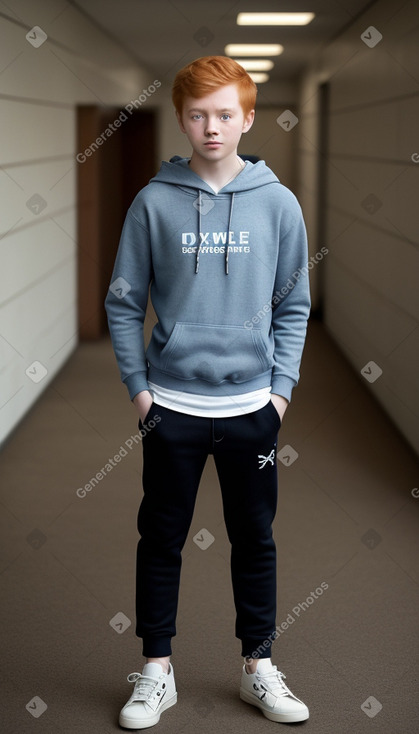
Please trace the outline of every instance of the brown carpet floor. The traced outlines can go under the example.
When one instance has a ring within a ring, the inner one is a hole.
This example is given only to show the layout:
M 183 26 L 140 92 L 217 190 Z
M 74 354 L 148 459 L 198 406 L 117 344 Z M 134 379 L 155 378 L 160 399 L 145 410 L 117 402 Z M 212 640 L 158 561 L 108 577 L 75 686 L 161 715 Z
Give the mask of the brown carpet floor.
M 290 466 L 279 465 L 279 502 L 274 528 L 278 554 L 278 626 L 282 631 L 273 646 L 272 660 L 287 676 L 287 685 L 310 706 L 310 720 L 296 726 L 311 734 L 407 734 L 419 731 L 417 671 L 419 590 L 418 557 L 419 501 L 411 492 L 419 483 L 418 460 L 367 390 L 362 377 L 352 371 L 319 323 L 311 320 L 300 382 L 279 435 L 278 449 L 289 444 L 299 456 Z M 138 422 L 119 375 L 108 339 L 82 344 L 2 449 L 0 460 L 2 622 L 0 627 L 3 689 L 0 729 L 7 734 L 108 734 L 119 731 L 118 712 L 131 693 L 126 674 L 142 668 L 141 642 L 134 634 L 134 585 L 137 510 L 141 499 L 141 446 L 131 442 Z M 172 657 L 179 703 L 164 713 L 155 730 L 162 734 L 237 734 L 286 730 L 287 725 L 270 722 L 256 709 L 241 701 L 238 695 L 242 663 L 240 643 L 234 636 L 235 615 L 230 580 L 229 545 L 223 520 L 220 492 L 211 457 L 205 468 L 190 533 L 184 549 L 178 619 Z M 204 552 L 192 539 L 203 527 L 213 534 L 215 541 Z M 84 498 L 76 495 L 110 460 L 114 461 Z M 123 448 L 121 461 L 112 459 Z M 327 589 L 316 593 L 323 581 Z

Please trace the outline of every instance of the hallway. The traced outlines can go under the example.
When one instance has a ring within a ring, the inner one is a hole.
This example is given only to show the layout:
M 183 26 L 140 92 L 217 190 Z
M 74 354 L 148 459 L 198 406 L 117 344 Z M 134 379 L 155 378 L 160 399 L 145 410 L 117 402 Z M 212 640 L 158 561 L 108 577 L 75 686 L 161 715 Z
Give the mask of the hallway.
M 302 366 L 302 377 L 279 435 L 278 450 L 290 445 L 299 456 L 287 467 L 279 461 L 279 501 L 274 530 L 278 554 L 278 637 L 273 647 L 273 663 L 287 675 L 287 685 L 306 701 L 311 711 L 303 731 L 321 734 L 378 732 L 382 734 L 414 734 L 418 724 L 417 671 L 418 545 L 418 460 L 364 386 L 364 379 L 350 369 L 319 322 L 311 320 Z M 117 715 L 130 690 L 124 678 L 143 664 L 140 641 L 134 636 L 134 583 L 137 509 L 141 498 L 141 446 L 135 442 L 136 417 L 119 377 L 109 340 L 81 345 L 4 447 L 0 467 L 3 553 L 2 570 L 2 619 L 3 699 L 2 730 L 7 733 L 108 734 L 119 731 Z M 172 655 L 179 703 L 164 714 L 157 728 L 161 734 L 273 732 L 275 725 L 238 697 L 241 668 L 240 643 L 234 636 L 234 611 L 229 572 L 229 545 L 224 526 L 219 488 L 211 459 L 206 466 L 192 525 L 184 550 L 177 628 Z M 215 538 L 205 551 L 198 547 L 202 529 Z M 42 715 L 35 721 L 26 708 L 35 697 Z

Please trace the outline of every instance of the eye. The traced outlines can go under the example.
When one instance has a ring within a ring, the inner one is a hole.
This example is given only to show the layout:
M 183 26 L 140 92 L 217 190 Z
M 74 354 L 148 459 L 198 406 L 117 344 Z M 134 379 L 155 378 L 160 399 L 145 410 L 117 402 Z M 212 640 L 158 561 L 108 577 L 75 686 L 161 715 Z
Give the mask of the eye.
M 229 119 L 231 119 L 231 115 L 228 113 L 224 113 L 221 117 L 222 120 L 225 121 Z
M 193 115 L 192 114 L 192 119 L 196 120 L 197 119 L 202 119 L 202 115 L 198 113 Z

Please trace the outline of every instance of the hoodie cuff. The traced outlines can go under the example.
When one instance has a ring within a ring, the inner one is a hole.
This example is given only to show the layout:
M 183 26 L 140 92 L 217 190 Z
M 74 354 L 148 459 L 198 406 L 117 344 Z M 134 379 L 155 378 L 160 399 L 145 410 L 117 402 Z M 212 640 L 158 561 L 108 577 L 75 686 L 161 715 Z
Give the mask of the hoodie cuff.
M 125 378 L 124 383 L 128 390 L 131 401 L 135 395 L 142 391 L 150 389 L 148 384 L 147 375 L 147 371 L 141 371 L 132 374 Z
M 285 398 L 290 402 L 293 388 L 296 386 L 296 382 L 290 378 L 283 375 L 273 375 L 272 380 L 271 393 L 279 395 Z

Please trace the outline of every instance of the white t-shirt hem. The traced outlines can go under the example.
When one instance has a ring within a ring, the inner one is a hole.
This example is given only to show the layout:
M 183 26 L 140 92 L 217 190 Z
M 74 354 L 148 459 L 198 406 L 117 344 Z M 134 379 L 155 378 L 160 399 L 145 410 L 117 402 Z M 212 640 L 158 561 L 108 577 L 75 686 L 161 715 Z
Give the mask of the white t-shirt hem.
M 270 386 L 246 393 L 232 396 L 218 396 L 198 395 L 191 393 L 174 391 L 149 382 L 149 388 L 155 403 L 171 410 L 196 416 L 217 418 L 232 417 L 257 411 L 265 406 L 271 398 L 271 390 Z

